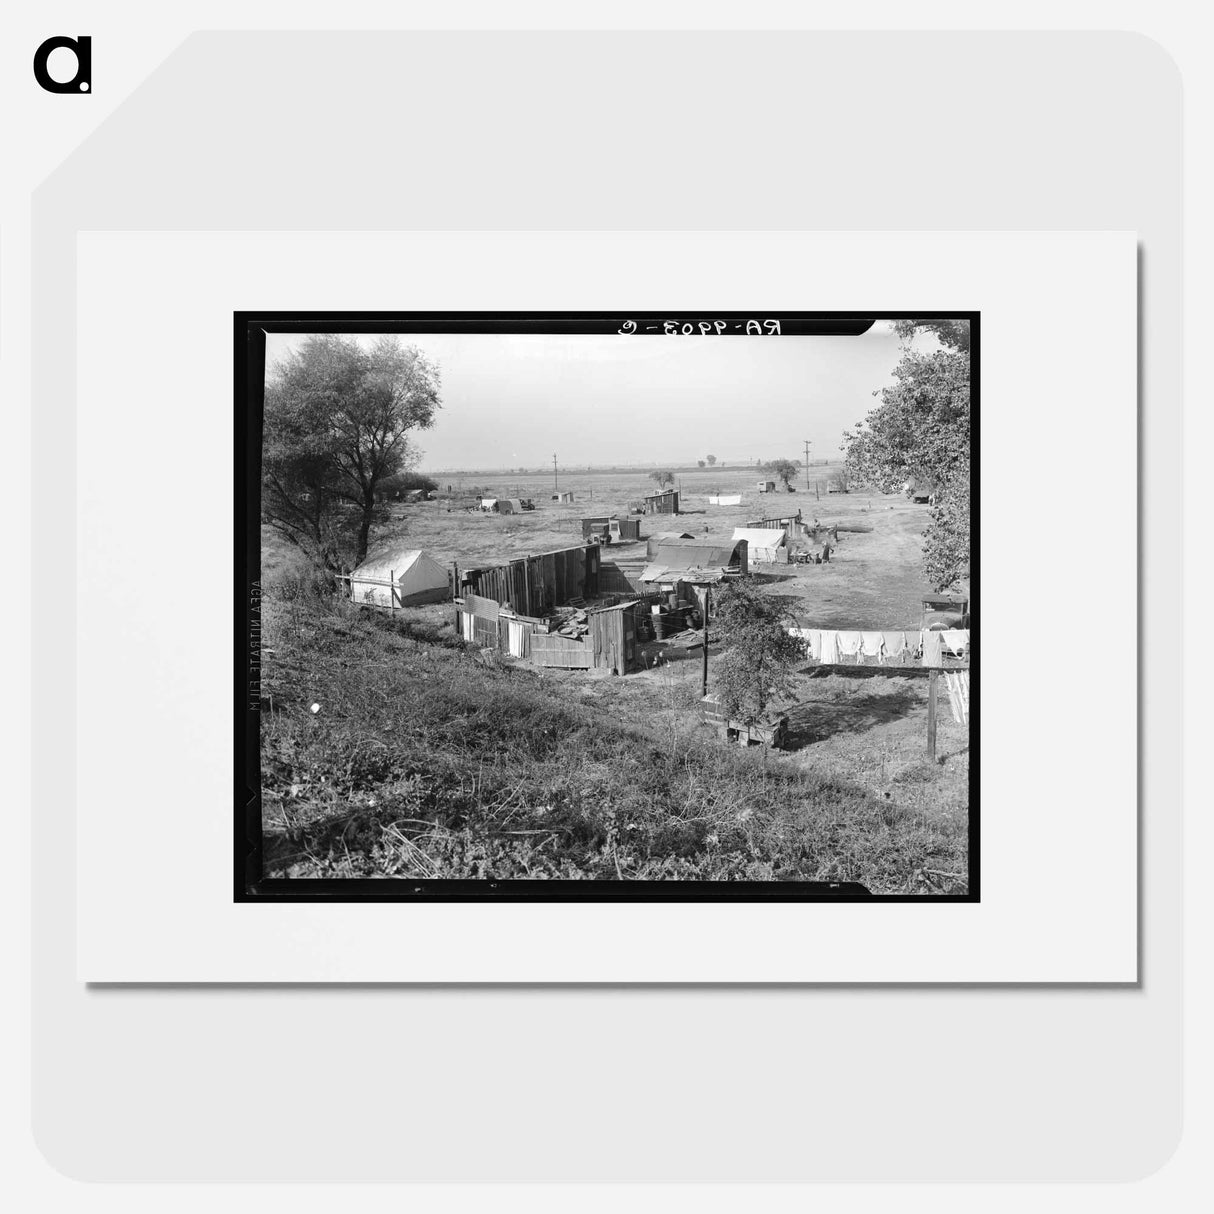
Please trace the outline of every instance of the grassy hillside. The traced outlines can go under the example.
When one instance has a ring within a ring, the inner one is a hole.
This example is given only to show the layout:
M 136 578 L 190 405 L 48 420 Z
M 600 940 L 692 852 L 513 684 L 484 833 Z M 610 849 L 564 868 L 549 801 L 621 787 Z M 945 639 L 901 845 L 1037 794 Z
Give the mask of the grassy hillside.
M 698 720 L 694 679 L 663 686 L 634 677 L 597 681 L 580 672 L 562 678 L 519 666 L 488 667 L 456 639 L 443 611 L 406 612 L 391 620 L 334 600 L 288 599 L 272 592 L 264 603 L 262 751 L 267 876 L 308 877 L 855 880 L 878 892 L 964 892 L 966 864 L 965 765 L 935 768 L 916 759 L 854 780 L 813 745 L 779 759 L 721 744 Z M 833 688 L 828 701 L 860 724 L 873 714 L 874 691 Z

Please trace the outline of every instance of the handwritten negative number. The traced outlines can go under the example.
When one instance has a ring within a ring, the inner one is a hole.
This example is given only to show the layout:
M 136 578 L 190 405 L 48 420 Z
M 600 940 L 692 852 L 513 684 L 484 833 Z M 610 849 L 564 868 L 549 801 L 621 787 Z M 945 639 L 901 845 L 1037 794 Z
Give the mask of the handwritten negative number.
M 661 332 L 666 335 L 723 335 L 732 328 L 736 331 L 744 331 L 746 335 L 781 335 L 781 324 L 779 320 L 765 320 L 751 319 L 745 322 L 745 326 L 740 322 L 731 323 L 723 320 L 691 322 L 682 322 L 675 320 L 668 320 L 662 323 Z M 633 320 L 626 320 L 618 330 L 619 334 L 626 335 L 639 332 L 637 322 Z M 657 325 L 647 325 L 647 330 L 651 332 L 656 331 Z

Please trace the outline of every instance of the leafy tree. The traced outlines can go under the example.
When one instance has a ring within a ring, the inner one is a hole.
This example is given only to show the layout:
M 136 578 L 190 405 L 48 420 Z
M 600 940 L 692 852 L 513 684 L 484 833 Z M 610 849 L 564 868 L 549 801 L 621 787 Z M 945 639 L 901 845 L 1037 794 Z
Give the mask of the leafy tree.
M 724 642 L 724 651 L 714 666 L 713 685 L 727 714 L 749 724 L 761 718 L 772 698 L 791 693 L 793 671 L 805 655 L 804 642 L 788 633 L 792 620 L 780 604 L 743 580 L 725 586 L 718 596 L 712 628 Z
M 439 371 L 416 348 L 404 346 L 396 336 L 380 337 L 369 349 L 341 335 L 314 335 L 275 366 L 266 386 L 263 420 L 262 518 L 322 569 L 333 573 L 351 551 L 355 565 L 364 560 L 385 484 L 408 467 L 416 455 L 408 436 L 410 431 L 431 426 L 439 403 Z
M 794 461 L 787 459 L 777 459 L 767 465 L 769 471 L 783 482 L 786 489 L 791 487 L 791 480 L 799 474 L 799 465 Z
M 702 459 L 697 460 L 698 467 L 703 468 L 706 466 L 706 461 Z
M 651 479 L 656 483 L 659 488 L 674 484 L 675 480 L 674 473 L 668 470 L 655 470 L 649 474 Z
M 904 343 L 909 342 L 917 332 L 932 332 L 943 346 L 968 354 L 970 349 L 970 327 L 968 321 L 937 320 L 928 321 L 899 320 L 892 322 L 892 329 Z
M 710 453 L 707 457 L 707 463 L 711 466 L 715 465 L 717 461 L 717 457 Z
M 919 330 L 933 331 L 942 347 L 928 354 L 905 347 L 894 373 L 894 384 L 873 393 L 882 401 L 853 431 L 844 433 L 845 469 L 853 479 L 885 492 L 898 492 L 910 485 L 930 485 L 934 496 L 924 540 L 924 568 L 935 590 L 945 590 L 968 574 L 970 554 L 970 388 L 969 327 L 967 322 L 895 322 L 903 338 Z
M 377 501 L 389 500 L 397 494 L 403 494 L 412 490 L 437 491 L 440 486 L 432 478 L 413 471 L 403 471 L 384 478 L 380 481 L 377 491 Z

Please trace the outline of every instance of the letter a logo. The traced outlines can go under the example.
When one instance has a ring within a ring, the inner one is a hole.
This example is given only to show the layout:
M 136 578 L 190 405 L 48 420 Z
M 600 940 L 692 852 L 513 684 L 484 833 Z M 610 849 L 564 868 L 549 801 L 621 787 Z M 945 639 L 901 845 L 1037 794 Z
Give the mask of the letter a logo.
M 36 50 L 33 60 L 33 71 L 38 84 L 48 92 L 64 94 L 80 94 L 91 92 L 91 36 L 79 36 L 75 39 L 60 36 L 47 39 Z M 60 82 L 52 78 L 47 69 L 48 60 L 52 52 L 59 49 L 69 49 L 75 56 L 77 67 L 74 77 L 68 81 Z

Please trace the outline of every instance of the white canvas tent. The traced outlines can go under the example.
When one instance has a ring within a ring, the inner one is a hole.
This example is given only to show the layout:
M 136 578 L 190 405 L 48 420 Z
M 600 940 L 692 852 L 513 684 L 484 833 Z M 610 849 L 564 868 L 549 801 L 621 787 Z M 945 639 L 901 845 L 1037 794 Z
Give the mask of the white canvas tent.
M 786 532 L 782 529 L 739 528 L 734 529 L 732 538 L 734 542 L 741 540 L 747 541 L 749 559 L 751 563 L 787 563 Z
M 397 550 L 371 556 L 350 575 L 351 600 L 357 603 L 367 603 L 381 607 L 410 606 L 447 600 L 452 595 L 446 569 L 420 550 Z M 393 584 L 396 589 L 395 604 L 391 593 Z

